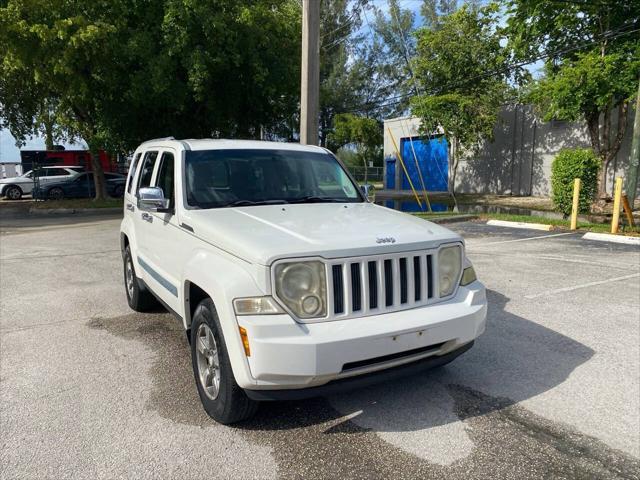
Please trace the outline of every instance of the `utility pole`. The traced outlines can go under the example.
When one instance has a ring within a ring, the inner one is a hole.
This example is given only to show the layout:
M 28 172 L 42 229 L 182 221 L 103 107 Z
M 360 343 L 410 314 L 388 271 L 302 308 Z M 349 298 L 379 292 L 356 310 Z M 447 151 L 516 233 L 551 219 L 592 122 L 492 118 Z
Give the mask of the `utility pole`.
M 301 106 L 300 129 L 300 144 L 318 145 L 319 115 L 319 35 L 320 13 L 320 0 L 303 0 L 302 5 L 302 53 L 301 76 Z
M 632 140 L 632 144 L 629 168 L 629 173 L 626 188 L 626 195 L 632 209 L 636 195 L 640 165 L 640 80 L 636 102 L 634 125 Z

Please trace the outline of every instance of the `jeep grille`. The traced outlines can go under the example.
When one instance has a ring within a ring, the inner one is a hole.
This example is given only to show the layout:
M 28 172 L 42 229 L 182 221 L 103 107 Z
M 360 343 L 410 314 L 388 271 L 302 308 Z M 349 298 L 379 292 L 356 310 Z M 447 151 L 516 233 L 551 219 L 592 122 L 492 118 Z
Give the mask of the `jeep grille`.
M 329 268 L 328 295 L 329 317 L 334 319 L 366 316 L 418 307 L 437 301 L 436 276 L 436 269 L 437 251 L 421 251 L 386 255 L 344 259 L 330 262 Z

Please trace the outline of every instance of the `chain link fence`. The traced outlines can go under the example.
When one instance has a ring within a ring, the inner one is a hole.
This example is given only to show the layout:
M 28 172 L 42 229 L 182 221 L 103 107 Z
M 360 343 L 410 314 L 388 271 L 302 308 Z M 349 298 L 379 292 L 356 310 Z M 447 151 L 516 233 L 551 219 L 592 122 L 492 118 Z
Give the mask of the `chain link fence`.
M 383 167 L 369 167 L 365 168 L 364 166 L 352 166 L 348 167 L 350 172 L 360 184 L 365 182 L 370 183 L 374 182 L 378 183 L 383 181 Z

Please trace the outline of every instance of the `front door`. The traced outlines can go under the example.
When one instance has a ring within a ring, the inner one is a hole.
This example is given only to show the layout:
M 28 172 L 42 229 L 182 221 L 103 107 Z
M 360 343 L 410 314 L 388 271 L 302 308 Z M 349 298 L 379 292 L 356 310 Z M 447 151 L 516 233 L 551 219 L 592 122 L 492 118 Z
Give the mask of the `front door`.
M 174 173 L 176 152 L 170 149 L 164 148 L 158 152 L 152 178 L 148 186 L 158 187 L 162 189 L 165 197 L 170 200 L 169 212 L 140 212 L 140 229 L 143 234 L 142 262 L 141 266 L 146 270 L 148 284 L 167 306 L 177 312 L 179 311 L 180 259 L 179 253 L 176 249 L 176 245 L 180 246 L 180 232 L 175 212 L 175 177 Z

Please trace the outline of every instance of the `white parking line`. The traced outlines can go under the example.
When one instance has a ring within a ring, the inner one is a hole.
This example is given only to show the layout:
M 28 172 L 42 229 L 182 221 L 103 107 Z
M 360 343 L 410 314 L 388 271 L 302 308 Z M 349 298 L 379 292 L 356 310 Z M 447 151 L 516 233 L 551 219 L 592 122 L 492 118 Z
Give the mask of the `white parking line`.
M 500 241 L 495 242 L 481 243 L 477 244 L 477 246 L 484 246 L 502 244 L 508 243 L 528 241 L 532 240 L 543 239 L 561 236 L 568 235 L 576 235 L 576 232 L 565 232 L 567 233 L 562 233 L 546 235 L 516 239 Z
M 593 286 L 634 278 L 640 277 L 640 273 L 637 273 L 629 275 L 623 276 L 608 279 L 600 281 L 591 282 L 579 285 L 546 291 L 541 293 L 530 295 L 525 296 L 526 299 L 534 299 L 543 296 L 572 291 Z

